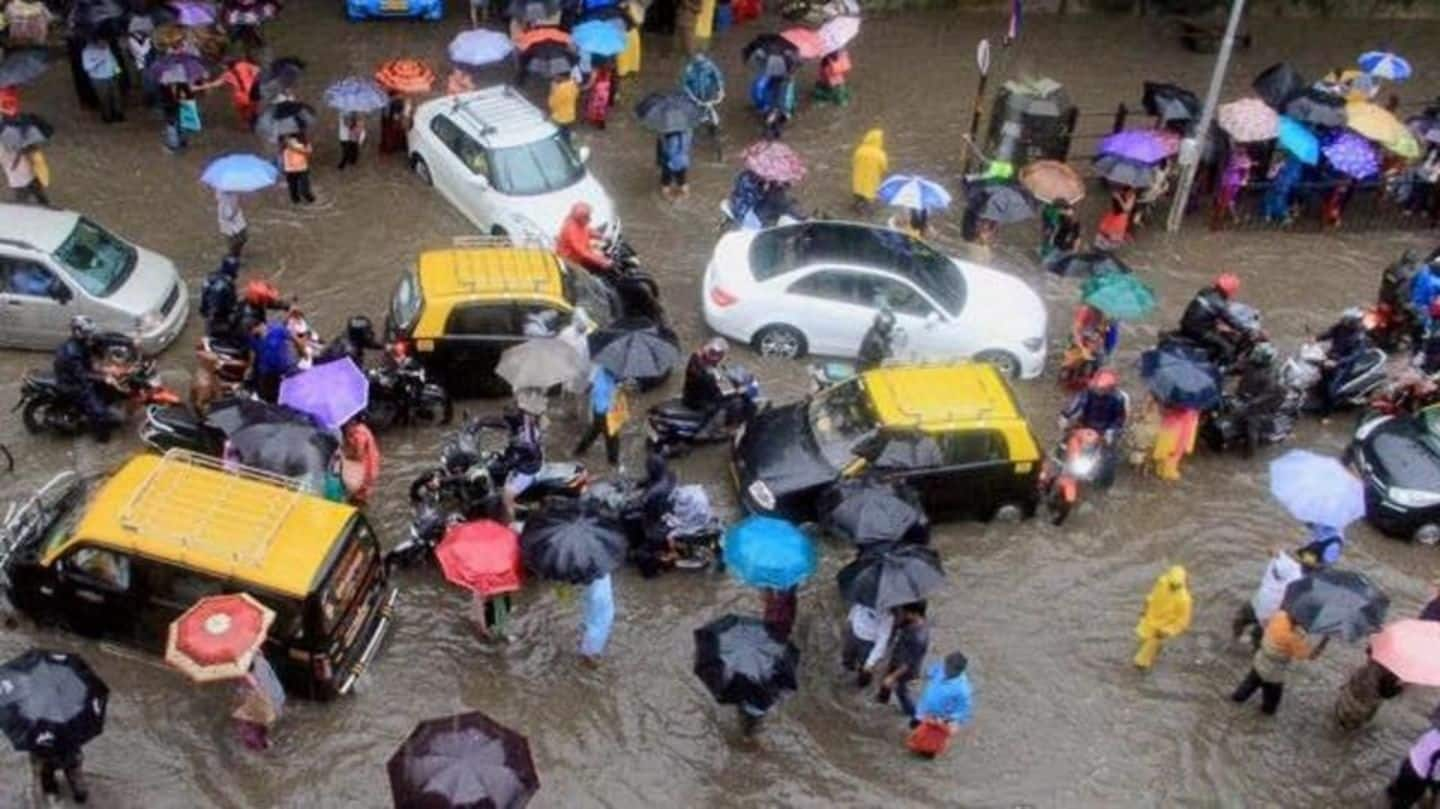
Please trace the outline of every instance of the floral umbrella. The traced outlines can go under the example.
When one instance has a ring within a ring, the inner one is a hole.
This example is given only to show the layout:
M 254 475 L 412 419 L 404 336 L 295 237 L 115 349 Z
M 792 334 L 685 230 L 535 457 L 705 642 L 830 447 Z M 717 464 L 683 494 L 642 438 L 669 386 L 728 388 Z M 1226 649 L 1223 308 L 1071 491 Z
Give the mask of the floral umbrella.
M 1257 98 L 1244 98 L 1219 106 L 1217 113 L 1217 124 L 1235 140 L 1242 143 L 1257 142 L 1275 138 L 1278 131 L 1279 117 L 1275 110 Z
M 1038 199 L 1046 203 L 1064 201 L 1075 204 L 1085 197 L 1085 183 L 1078 171 L 1068 164 L 1053 160 L 1039 160 L 1028 164 L 1020 171 L 1019 182 Z
M 803 179 L 806 173 L 806 169 L 800 156 L 789 146 L 779 141 L 760 141 L 748 147 L 741 154 L 745 168 L 767 181 L 793 184 Z
M 1363 179 L 1376 175 L 1379 170 L 1379 161 L 1374 146 L 1364 138 L 1351 132 L 1343 132 L 1332 138 L 1322 149 L 1322 153 L 1331 166 L 1341 173 L 1356 179 Z

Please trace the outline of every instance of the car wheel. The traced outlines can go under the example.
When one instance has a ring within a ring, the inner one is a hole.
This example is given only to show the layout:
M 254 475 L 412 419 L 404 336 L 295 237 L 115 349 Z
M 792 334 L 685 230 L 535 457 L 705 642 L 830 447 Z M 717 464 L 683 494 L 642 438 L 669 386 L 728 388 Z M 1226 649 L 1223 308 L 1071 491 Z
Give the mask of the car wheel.
M 1417 528 L 1413 535 L 1414 541 L 1422 545 L 1429 546 L 1433 546 L 1440 543 L 1440 525 L 1433 523 L 1426 523 Z
M 1019 522 L 1026 516 L 1027 510 L 1022 503 L 1014 501 L 1006 501 L 997 505 L 990 517 L 990 521 L 994 522 L 1013 523 Z
M 1004 350 L 984 351 L 974 357 L 976 361 L 990 364 L 995 367 L 998 372 L 1007 379 L 1014 380 L 1019 378 L 1021 370 L 1019 360 L 1012 354 Z
M 756 352 L 765 357 L 793 359 L 804 356 L 807 350 L 807 342 L 803 334 L 791 326 L 777 324 L 763 327 L 753 336 L 752 343 Z
M 427 164 L 423 158 L 417 155 L 413 155 L 411 159 L 411 166 L 413 171 L 423 184 L 429 186 L 433 186 L 433 179 Z

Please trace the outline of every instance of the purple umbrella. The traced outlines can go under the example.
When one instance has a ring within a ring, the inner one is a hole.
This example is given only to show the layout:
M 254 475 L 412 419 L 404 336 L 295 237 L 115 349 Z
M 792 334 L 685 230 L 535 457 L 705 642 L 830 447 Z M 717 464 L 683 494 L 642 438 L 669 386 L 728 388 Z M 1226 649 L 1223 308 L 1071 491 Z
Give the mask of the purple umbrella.
M 191 84 L 199 82 L 208 76 L 208 66 L 201 58 L 188 54 L 168 54 L 158 58 L 145 69 L 148 76 L 153 80 L 161 84 Z
M 310 414 L 328 428 L 337 429 L 356 415 L 364 411 L 368 403 L 368 379 L 350 358 L 325 363 L 283 380 L 280 390 L 279 404 Z
M 179 0 L 181 1 L 169 3 L 176 14 L 176 21 L 179 25 L 187 27 L 200 27 L 214 24 L 216 19 L 214 8 L 211 4 L 194 0 Z
M 1099 147 L 1099 154 L 1109 154 L 1146 164 L 1157 163 L 1171 156 L 1173 152 L 1163 140 L 1152 131 L 1144 130 L 1128 130 L 1112 134 L 1102 140 Z
M 1329 140 L 1322 149 L 1324 157 L 1335 170 L 1356 179 L 1362 179 L 1376 175 L 1379 170 L 1379 161 L 1374 146 L 1365 138 L 1349 131 L 1341 133 Z

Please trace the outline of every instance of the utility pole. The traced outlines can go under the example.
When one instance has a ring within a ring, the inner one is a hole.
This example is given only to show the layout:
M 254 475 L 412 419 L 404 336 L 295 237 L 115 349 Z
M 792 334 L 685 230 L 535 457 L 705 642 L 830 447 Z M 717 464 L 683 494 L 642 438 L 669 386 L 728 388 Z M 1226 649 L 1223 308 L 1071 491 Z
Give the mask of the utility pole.
M 991 64 L 991 57 L 990 44 L 988 38 L 982 38 L 977 45 L 976 59 L 978 71 L 978 80 L 969 129 L 968 139 L 973 148 L 977 148 L 975 143 L 982 115 L 982 107 Z M 965 171 L 968 175 L 972 164 L 973 151 L 966 156 Z
M 1204 152 L 1215 115 L 1221 89 L 1232 53 L 1238 27 L 1244 10 L 1245 0 L 1232 0 L 1229 18 L 1210 83 L 1201 117 L 1194 137 L 1182 141 L 1180 153 L 1181 174 L 1175 190 L 1167 222 L 1167 232 L 1179 232 L 1184 217 L 1191 189 L 1198 169 L 1200 157 Z

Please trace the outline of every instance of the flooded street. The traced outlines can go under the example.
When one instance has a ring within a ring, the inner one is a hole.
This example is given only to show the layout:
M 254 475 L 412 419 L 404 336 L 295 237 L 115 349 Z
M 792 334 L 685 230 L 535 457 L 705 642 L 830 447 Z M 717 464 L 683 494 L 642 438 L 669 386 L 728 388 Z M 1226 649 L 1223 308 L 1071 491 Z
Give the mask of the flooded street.
M 1058 530 L 1037 519 L 1016 525 L 946 524 L 935 535 L 950 583 L 930 604 L 931 656 L 964 649 L 978 700 L 974 723 L 943 760 L 925 763 L 905 753 L 902 716 L 857 693 L 838 667 L 843 609 L 833 578 L 849 551 L 828 542 L 820 572 L 800 594 L 801 689 L 772 714 L 757 751 L 738 741 L 733 709 L 716 705 L 691 671 L 694 627 L 727 612 L 759 613 L 759 595 L 725 577 L 677 572 L 647 582 L 627 568 L 615 578 L 618 617 L 605 664 L 594 672 L 576 665 L 579 595 L 536 582 L 518 597 L 509 646 L 480 647 L 463 618 L 470 599 L 432 569 L 404 572 L 396 627 L 357 695 L 330 705 L 291 702 L 268 755 L 245 753 L 230 735 L 228 689 L 195 687 L 155 659 L 27 625 L 0 635 L 0 659 L 37 645 L 80 650 L 113 689 L 106 734 L 85 748 L 97 807 L 388 807 L 385 762 L 418 720 L 476 708 L 530 736 L 543 787 L 531 806 L 1367 806 L 1375 803 L 1438 696 L 1413 687 L 1360 732 L 1342 736 L 1330 714 L 1335 692 L 1364 649 L 1335 643 L 1316 664 L 1297 666 L 1277 718 L 1226 699 L 1249 665 L 1247 650 L 1229 640 L 1230 616 L 1255 586 L 1272 544 L 1298 545 L 1303 532 L 1268 495 L 1264 465 L 1274 450 L 1253 460 L 1197 454 L 1174 485 L 1129 474 Z M 313 325 L 328 338 L 355 312 L 381 320 L 396 278 L 420 253 L 472 228 L 396 159 L 380 159 L 374 125 L 358 171 L 337 174 L 334 123 L 326 110 L 318 127 L 314 207 L 291 208 L 281 187 L 248 198 L 247 272 L 263 272 L 299 299 Z M 853 53 L 855 101 L 846 109 L 803 105 L 786 137 L 811 168 L 797 195 L 808 208 L 848 212 L 850 153 L 866 128 L 884 126 L 892 171 L 922 173 L 958 190 L 973 89 L 975 40 L 1003 32 L 1003 17 L 913 13 L 868 20 Z M 218 92 L 205 100 L 206 129 L 179 158 L 162 152 L 159 122 L 134 105 L 126 123 L 106 128 L 77 106 L 63 62 L 24 94 L 27 108 L 55 122 L 53 199 L 176 261 L 193 293 L 222 255 L 212 195 L 197 179 L 214 155 L 256 148 Z M 1221 269 L 1238 272 L 1283 354 L 1348 306 L 1372 301 L 1382 267 L 1407 247 L 1430 248 L 1433 233 L 1208 233 L 1195 218 L 1178 238 L 1145 231 L 1123 257 L 1161 293 L 1161 316 L 1124 332 L 1119 368 L 1138 402 L 1134 355 L 1175 322 L 1188 297 Z M 725 32 L 711 46 L 728 77 L 725 163 L 699 138 L 688 199 L 673 205 L 659 196 L 652 140 L 629 112 L 645 91 L 673 86 L 682 62 L 666 39 L 647 37 L 643 75 L 626 85 L 608 131 L 582 130 L 595 172 L 617 200 L 629 239 L 662 283 L 667 306 L 688 350 L 704 335 L 697 288 L 741 149 L 758 129 L 747 109 L 738 50 L 764 23 Z M 1137 106 L 1143 78 L 1178 82 L 1203 95 L 1212 58 L 1184 52 L 1163 23 L 1146 19 L 1032 17 L 1014 52 L 996 52 L 996 72 L 1046 74 L 1063 82 L 1082 111 L 1081 132 L 1101 133 L 1120 100 Z M 382 57 L 419 56 L 438 68 L 463 13 L 457 5 L 443 24 L 346 24 L 337 2 L 294 2 L 270 28 L 275 55 L 300 55 L 310 63 L 298 95 L 318 107 L 324 87 L 345 73 L 369 73 Z M 1407 105 L 1440 93 L 1436 23 L 1256 20 L 1254 48 L 1237 52 L 1226 97 L 1235 97 L 1261 67 L 1285 58 L 1313 77 L 1380 43 L 1413 59 L 1417 78 L 1400 87 Z M 1037 433 L 1052 442 L 1059 399 L 1053 377 L 1079 284 L 1043 276 L 1033 260 L 1038 224 L 1008 227 L 994 263 L 1019 273 L 1050 301 L 1051 373 L 1016 388 Z M 1344 564 L 1368 573 L 1392 595 L 1392 617 L 1412 617 L 1440 567 L 1440 549 L 1409 546 L 1355 525 Z M 1145 676 L 1131 668 L 1134 624 L 1154 577 L 1170 562 L 1187 566 L 1195 602 L 1195 624 Z M 26 436 L 15 413 L 0 428 L 18 463 L 17 476 L 0 477 L 4 500 L 24 494 L 67 466 L 99 471 L 137 450 L 133 434 L 106 446 Z M 406 486 L 436 456 L 442 430 L 387 432 L 375 521 L 388 543 L 407 527 Z M 734 508 L 723 447 L 698 452 L 676 468 L 683 482 L 704 482 L 713 499 Z M 762 363 L 741 348 L 734 360 L 759 369 L 766 397 L 786 402 L 806 390 L 801 364 Z M 1354 420 L 1344 413 L 1327 425 L 1307 420 L 1289 445 L 1340 453 Z M 0 351 L 0 406 L 12 406 L 23 370 L 50 364 L 45 355 Z M 22 805 L 26 769 L 13 753 L 0 765 L 0 806 Z M 199 317 L 161 361 L 172 384 L 184 385 Z M 573 447 L 576 423 L 558 414 L 549 446 L 558 456 Z M 958 211 L 941 221 L 937 243 L 960 256 Z M 638 472 L 642 437 L 627 440 L 627 463 Z M 602 452 L 584 460 L 603 473 Z

